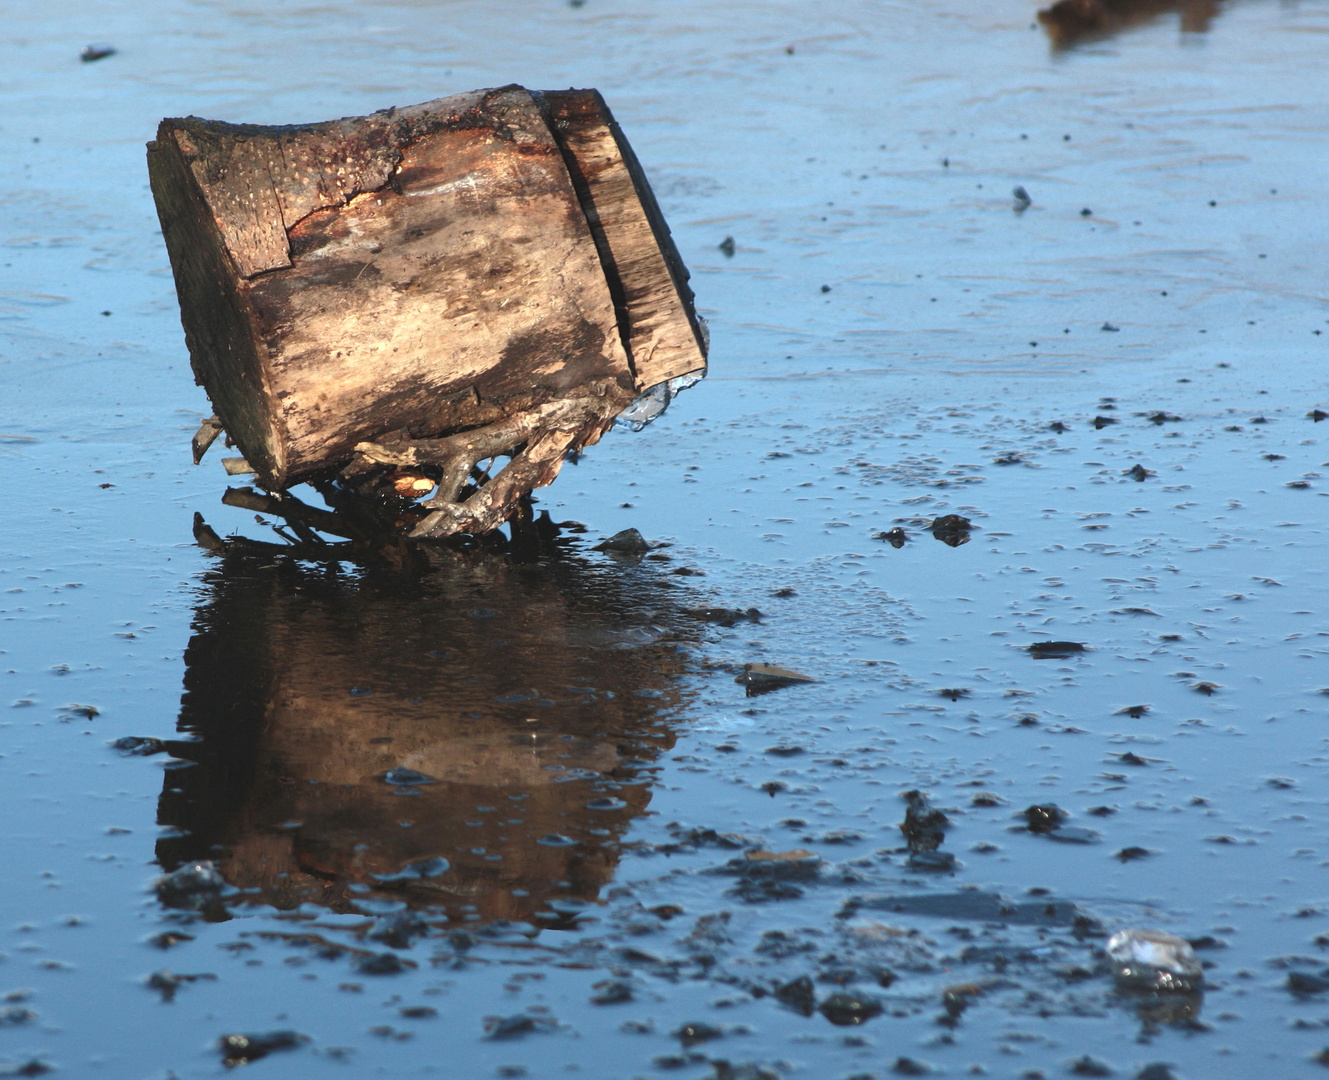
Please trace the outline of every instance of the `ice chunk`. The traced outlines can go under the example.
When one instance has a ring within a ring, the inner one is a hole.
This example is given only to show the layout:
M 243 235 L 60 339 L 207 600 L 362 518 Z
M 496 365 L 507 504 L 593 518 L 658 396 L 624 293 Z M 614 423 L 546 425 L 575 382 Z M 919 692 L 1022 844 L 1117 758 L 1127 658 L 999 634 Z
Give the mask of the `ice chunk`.
M 1203 970 L 1190 944 L 1184 939 L 1161 931 L 1128 929 L 1116 933 L 1109 938 L 1106 948 L 1118 982 L 1138 988 L 1170 992 L 1185 992 L 1199 989 L 1203 978 Z

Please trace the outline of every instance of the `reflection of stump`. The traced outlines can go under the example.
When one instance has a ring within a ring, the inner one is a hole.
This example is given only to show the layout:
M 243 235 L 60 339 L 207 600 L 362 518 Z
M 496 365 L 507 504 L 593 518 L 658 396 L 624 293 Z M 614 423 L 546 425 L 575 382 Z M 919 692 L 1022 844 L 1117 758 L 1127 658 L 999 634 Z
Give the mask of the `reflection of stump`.
M 705 367 L 704 331 L 693 310 L 687 276 L 635 157 L 595 90 L 537 94 L 512 85 L 331 123 L 267 128 L 188 119 L 164 121 L 148 153 L 151 182 L 174 272 L 192 364 L 226 431 L 270 490 L 352 463 L 356 473 L 392 463 L 426 466 L 440 484 L 421 534 L 485 531 L 503 523 L 518 498 L 555 477 L 565 453 L 595 441 L 637 394 Z M 498 455 L 514 457 L 502 474 L 467 489 L 474 464 Z
M 369 894 L 465 917 L 530 919 L 552 899 L 595 899 L 614 873 L 624 835 L 651 800 L 651 763 L 675 742 L 671 724 L 660 722 L 684 701 L 687 661 L 662 629 L 678 622 L 673 591 L 652 575 L 596 571 L 574 558 L 522 565 L 472 552 L 442 552 L 434 568 L 420 577 L 368 576 L 358 580 L 317 572 L 255 573 L 256 560 L 234 554 L 219 563 L 187 651 L 180 728 L 190 739 L 171 744 L 171 752 L 196 765 L 166 772 L 158 820 L 175 828 L 158 842 L 157 856 L 167 871 L 196 858 L 215 859 L 227 881 L 280 908 L 312 901 L 344 911 Z M 452 865 L 442 873 L 414 875 L 410 868 L 443 859 Z M 393 770 L 410 771 L 394 784 Z

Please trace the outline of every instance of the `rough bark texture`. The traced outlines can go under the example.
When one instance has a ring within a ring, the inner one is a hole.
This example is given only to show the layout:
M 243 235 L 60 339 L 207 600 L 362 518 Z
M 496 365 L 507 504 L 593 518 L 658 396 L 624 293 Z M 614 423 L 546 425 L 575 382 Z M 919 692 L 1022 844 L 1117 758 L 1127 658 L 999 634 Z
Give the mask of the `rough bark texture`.
M 552 479 L 563 451 L 592 442 L 637 393 L 668 378 L 705 368 L 704 348 L 683 269 L 641 171 L 598 94 L 584 90 L 537 96 L 516 86 L 476 92 L 365 117 L 294 127 L 262 127 L 189 119 L 163 121 L 148 154 L 150 177 L 175 275 L 191 362 L 226 431 L 270 490 L 349 463 L 358 446 L 377 448 L 499 425 L 555 402 L 579 402 L 552 430 L 524 423 L 520 440 L 495 450 L 527 458 L 479 510 L 451 512 L 444 531 L 493 528 L 529 486 Z

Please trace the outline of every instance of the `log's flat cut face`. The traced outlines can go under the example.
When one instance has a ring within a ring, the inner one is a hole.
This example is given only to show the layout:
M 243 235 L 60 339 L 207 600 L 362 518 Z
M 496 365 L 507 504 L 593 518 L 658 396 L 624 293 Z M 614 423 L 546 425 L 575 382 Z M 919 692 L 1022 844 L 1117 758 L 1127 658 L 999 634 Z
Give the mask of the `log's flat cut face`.
M 385 413 L 424 425 L 440 398 L 469 389 L 485 400 L 554 396 L 605 378 L 632 389 L 632 378 L 603 269 L 558 147 L 528 97 L 533 123 L 524 126 L 520 141 L 472 128 L 427 133 L 408 145 L 388 186 L 353 198 L 344 207 L 316 210 L 288 230 L 292 266 L 257 276 L 251 282 L 251 301 L 269 357 L 270 377 L 286 438 L 288 475 L 346 456 L 358 442 L 382 433 Z

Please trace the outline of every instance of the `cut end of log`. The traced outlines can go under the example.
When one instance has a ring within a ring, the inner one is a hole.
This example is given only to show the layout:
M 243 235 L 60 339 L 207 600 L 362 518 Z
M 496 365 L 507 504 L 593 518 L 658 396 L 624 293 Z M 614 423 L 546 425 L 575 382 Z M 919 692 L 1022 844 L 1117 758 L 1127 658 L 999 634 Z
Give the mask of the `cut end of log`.
M 565 455 L 593 442 L 646 391 L 706 370 L 706 329 L 694 310 L 687 274 L 638 161 L 600 95 L 594 89 L 536 93 L 512 85 L 326 123 L 277 127 L 230 124 L 193 118 L 164 120 L 148 150 L 149 175 L 173 269 L 193 371 L 216 408 L 216 420 L 269 491 L 345 469 L 354 475 L 429 467 L 433 472 L 393 474 L 390 484 L 402 497 L 418 498 L 438 486 L 432 535 L 497 528 L 531 487 L 552 481 Z M 474 484 L 473 467 L 498 454 L 514 459 L 498 476 Z M 194 442 L 196 459 L 207 447 L 207 429 Z

